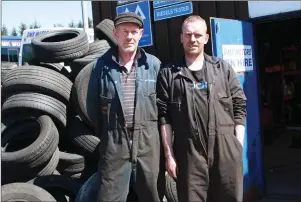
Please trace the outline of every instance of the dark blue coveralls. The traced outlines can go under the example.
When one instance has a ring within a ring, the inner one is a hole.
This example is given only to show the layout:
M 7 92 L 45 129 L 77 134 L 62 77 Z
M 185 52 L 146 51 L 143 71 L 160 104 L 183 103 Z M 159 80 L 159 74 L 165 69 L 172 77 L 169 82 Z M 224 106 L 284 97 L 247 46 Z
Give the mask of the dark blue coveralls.
M 100 156 L 98 170 L 100 177 L 100 189 L 98 195 L 98 201 L 126 201 L 129 188 L 131 182 L 137 194 L 140 201 L 146 202 L 160 201 L 161 196 L 158 190 L 158 184 L 165 186 L 164 181 L 164 170 L 160 169 L 163 161 L 160 159 L 162 150 L 158 127 L 158 112 L 156 104 L 156 80 L 161 64 L 158 58 L 140 49 L 141 56 L 137 59 L 136 76 L 136 101 L 134 115 L 133 137 L 130 140 L 126 125 L 123 110 L 123 99 L 119 65 L 116 60 L 115 50 L 112 48 L 97 60 L 96 64 L 92 70 L 88 87 L 87 104 L 87 110 L 91 117 L 93 125 L 96 127 L 96 133 L 100 137 L 101 141 L 99 148 Z M 160 170 L 162 170 L 162 174 L 159 175 Z

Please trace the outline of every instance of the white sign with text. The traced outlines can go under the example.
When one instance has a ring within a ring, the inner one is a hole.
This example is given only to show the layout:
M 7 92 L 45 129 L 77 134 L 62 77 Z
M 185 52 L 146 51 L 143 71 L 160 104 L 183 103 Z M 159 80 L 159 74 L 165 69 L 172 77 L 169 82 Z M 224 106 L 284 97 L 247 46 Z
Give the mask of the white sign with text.
M 253 69 L 253 63 L 252 50 L 252 46 L 248 45 L 222 45 L 222 49 L 223 59 L 227 61 L 233 68 L 235 72 L 239 72 L 252 71 Z

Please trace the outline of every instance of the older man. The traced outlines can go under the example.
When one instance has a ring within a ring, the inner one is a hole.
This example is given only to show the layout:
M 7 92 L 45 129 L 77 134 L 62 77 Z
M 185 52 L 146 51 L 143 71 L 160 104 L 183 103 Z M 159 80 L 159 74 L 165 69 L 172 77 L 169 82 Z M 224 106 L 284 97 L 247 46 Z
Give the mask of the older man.
M 100 189 L 98 195 L 98 202 L 103 201 L 126 201 L 130 184 L 132 185 L 137 194 L 140 201 L 150 201 L 148 202 L 160 201 L 158 190 L 158 186 L 160 155 L 160 140 L 157 120 L 156 89 L 156 81 L 160 66 L 160 60 L 137 46 L 143 34 L 143 19 L 135 13 L 127 12 L 116 17 L 114 21 L 115 26 L 114 35 L 118 42 L 118 47 L 112 48 L 100 58 L 97 61 L 95 66 L 92 71 L 89 85 L 87 105 L 92 114 L 94 110 L 97 115 L 96 121 L 92 120 L 101 139 L 100 148 L 100 155 L 98 171 L 100 176 Z
M 162 141 L 165 153 L 166 163 L 166 169 L 169 175 L 177 180 L 179 202 L 197 201 L 202 202 L 241 202 L 243 190 L 242 150 L 246 109 L 246 98 L 235 73 L 230 65 L 223 60 L 204 53 L 204 45 L 208 42 L 208 38 L 206 22 L 199 16 L 194 15 L 187 18 L 182 25 L 181 41 L 183 45 L 185 56 L 177 62 L 172 62 L 159 72 L 157 84 L 157 90 L 159 117 L 162 135 Z

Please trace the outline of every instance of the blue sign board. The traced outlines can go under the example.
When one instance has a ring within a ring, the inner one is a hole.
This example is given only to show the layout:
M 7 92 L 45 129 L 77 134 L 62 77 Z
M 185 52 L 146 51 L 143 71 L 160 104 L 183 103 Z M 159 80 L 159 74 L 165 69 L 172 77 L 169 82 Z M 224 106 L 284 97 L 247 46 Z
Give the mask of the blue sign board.
M 183 2 L 183 0 L 179 1 L 181 0 L 169 0 L 165 1 L 153 1 L 153 7 L 154 9 L 157 8 L 170 5 L 176 4 L 180 2 Z
M 116 11 L 117 15 L 118 15 L 125 12 L 134 12 L 138 15 L 141 16 L 144 22 L 144 32 L 142 37 L 140 41 L 139 42 L 139 47 L 149 46 L 153 45 L 152 34 L 151 20 L 150 13 L 150 6 L 149 1 L 138 1 L 140 2 L 136 2 L 120 6 L 116 7 Z
M 186 3 L 182 3 L 170 6 L 157 9 L 154 10 L 154 21 L 157 21 L 171 18 L 186 15 L 191 14 L 193 11 L 193 7 L 192 2 L 184 2 Z

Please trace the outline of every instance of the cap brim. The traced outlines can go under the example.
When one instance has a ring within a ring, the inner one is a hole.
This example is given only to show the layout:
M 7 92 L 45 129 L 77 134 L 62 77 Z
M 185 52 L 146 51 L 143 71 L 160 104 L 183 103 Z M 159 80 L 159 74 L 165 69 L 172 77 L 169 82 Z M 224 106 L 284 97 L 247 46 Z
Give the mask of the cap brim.
M 140 28 L 144 28 L 143 27 L 142 23 L 138 20 L 134 19 L 130 19 L 124 18 L 125 19 L 120 19 L 115 23 L 115 27 L 116 26 L 123 23 L 132 23 L 137 24 Z

